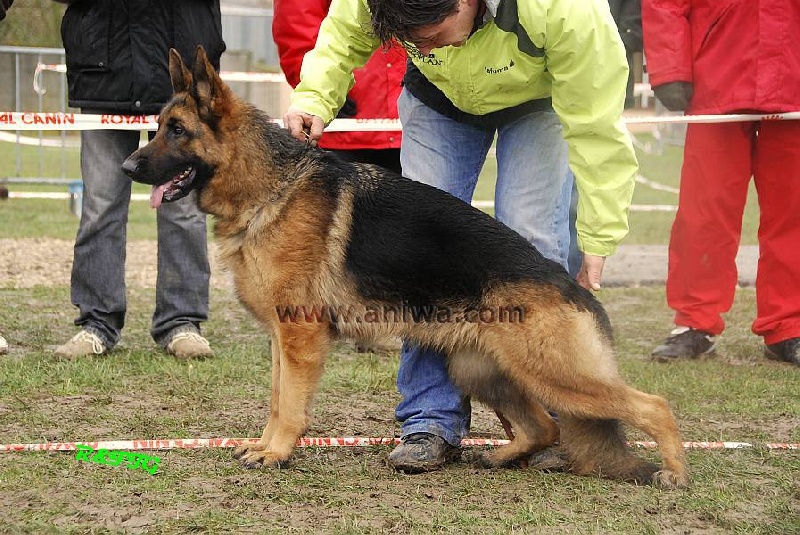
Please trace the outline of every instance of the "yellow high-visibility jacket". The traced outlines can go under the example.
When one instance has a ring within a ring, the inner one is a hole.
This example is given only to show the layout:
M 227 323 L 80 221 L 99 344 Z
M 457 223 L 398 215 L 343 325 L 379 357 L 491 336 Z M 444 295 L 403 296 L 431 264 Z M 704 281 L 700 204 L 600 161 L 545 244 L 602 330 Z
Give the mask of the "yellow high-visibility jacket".
M 607 256 L 614 253 L 619 242 L 628 233 L 628 214 L 638 165 L 629 135 L 622 120 L 628 69 L 624 48 L 606 0 L 487 0 L 488 21 L 460 46 L 435 49 L 429 56 L 409 54 L 416 67 L 462 111 L 481 115 L 516 106 L 532 100 L 552 97 L 552 105 L 563 126 L 563 134 L 569 148 L 569 163 L 577 181 L 579 196 L 577 224 L 580 250 L 594 255 Z M 334 0 L 320 29 L 315 48 L 306 55 L 301 71 L 301 81 L 292 95 L 291 104 L 328 122 L 332 120 L 353 83 L 352 71 L 363 64 L 381 44 L 370 31 L 370 14 L 365 0 Z

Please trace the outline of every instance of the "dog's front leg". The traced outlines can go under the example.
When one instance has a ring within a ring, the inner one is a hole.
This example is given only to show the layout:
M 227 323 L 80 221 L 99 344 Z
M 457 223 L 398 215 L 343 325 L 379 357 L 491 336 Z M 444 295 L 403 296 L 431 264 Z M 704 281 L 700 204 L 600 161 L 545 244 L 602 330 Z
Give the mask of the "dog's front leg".
M 270 415 L 266 426 L 262 434 L 260 443 L 268 447 L 270 441 L 274 433 L 275 426 L 271 424 L 278 421 L 280 410 L 279 400 L 280 398 L 280 374 L 281 364 L 280 345 L 277 340 L 277 336 L 272 336 L 271 344 L 272 360 L 272 374 L 270 404 Z
M 277 341 L 277 336 L 272 335 L 271 340 L 272 374 L 270 404 L 270 413 L 268 417 L 268 422 L 259 441 L 255 443 L 244 444 L 235 449 L 233 454 L 234 458 L 239 459 L 249 451 L 261 451 L 268 449 L 270 441 L 274 433 L 275 426 L 272 423 L 278 421 L 279 409 L 280 385 L 280 345 Z
M 270 420 L 263 433 L 260 441 L 254 444 L 246 444 L 237 449 L 234 454 L 246 467 L 279 466 L 288 461 L 297 442 L 308 426 L 311 412 L 311 406 L 323 369 L 325 357 L 330 346 L 330 335 L 327 325 L 315 324 L 281 324 L 273 336 L 273 378 Z

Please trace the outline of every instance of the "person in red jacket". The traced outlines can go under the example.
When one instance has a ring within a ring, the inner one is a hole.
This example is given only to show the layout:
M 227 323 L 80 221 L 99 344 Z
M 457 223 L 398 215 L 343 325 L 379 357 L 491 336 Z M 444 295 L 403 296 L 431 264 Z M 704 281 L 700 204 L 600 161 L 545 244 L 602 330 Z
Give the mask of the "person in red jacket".
M 346 103 L 337 117 L 363 119 L 398 119 L 397 100 L 401 92 L 406 63 L 405 51 L 399 45 L 386 50 L 378 50 L 363 67 L 355 71 L 355 84 L 348 94 Z M 274 41 L 278 49 L 280 64 L 289 84 L 294 87 L 299 83 L 302 61 L 305 54 L 314 47 L 321 23 L 328 11 L 332 0 L 274 0 L 273 5 L 274 16 L 272 30 Z M 326 132 L 319 142 L 320 147 L 334 151 L 349 161 L 376 164 L 400 173 L 400 153 L 401 131 L 376 132 L 372 131 Z
M 766 357 L 800 365 L 800 121 L 773 121 L 690 124 L 687 129 L 678 210 L 670 238 L 667 301 L 674 311 L 676 328 L 652 356 L 662 361 L 696 357 L 714 350 L 716 336 L 722 333 L 725 325 L 722 316 L 732 305 L 737 279 L 735 259 L 739 244 L 743 214 L 750 178 L 754 177 L 760 208 L 759 242 L 760 254 L 756 284 L 757 315 L 751 330 L 764 338 Z M 685 110 L 689 114 L 772 113 L 800 110 L 800 45 L 800 3 L 796 0 L 643 0 L 644 45 L 649 75 L 656 96 L 671 111 Z

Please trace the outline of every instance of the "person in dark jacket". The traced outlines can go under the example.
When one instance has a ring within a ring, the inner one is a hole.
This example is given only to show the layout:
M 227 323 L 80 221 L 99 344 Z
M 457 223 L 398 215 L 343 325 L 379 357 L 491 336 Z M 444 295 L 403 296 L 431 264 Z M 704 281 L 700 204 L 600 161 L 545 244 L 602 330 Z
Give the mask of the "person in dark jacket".
M 172 94 L 168 65 L 168 50 L 175 47 L 184 58 L 194 58 L 197 45 L 203 45 L 216 69 L 225 47 L 221 30 L 221 14 L 218 0 L 173 0 L 169 2 L 153 2 L 141 0 L 56 1 L 69 4 L 62 20 L 61 33 L 66 55 L 69 104 L 85 114 L 157 114 Z M 55 350 L 58 357 L 67 358 L 106 353 L 119 342 L 126 314 L 125 279 L 126 229 L 132 182 L 121 170 L 121 164 L 139 145 L 140 131 L 86 130 L 81 132 L 81 168 L 84 187 L 81 219 L 76 237 L 71 283 L 71 299 L 80 312 L 74 323 L 82 329 L 69 341 Z M 206 218 L 199 210 L 194 194 L 178 202 L 163 204 L 157 212 L 158 264 L 155 311 L 152 318 L 151 334 L 156 343 L 178 358 L 202 358 L 214 355 L 207 340 L 200 335 L 200 324 L 207 319 L 210 270 L 207 253 Z
M 629 67 L 628 82 L 626 91 L 625 108 L 630 108 L 634 106 L 634 54 L 643 51 L 643 34 L 642 23 L 641 0 L 609 0 L 610 9 L 618 29 L 625 48 Z

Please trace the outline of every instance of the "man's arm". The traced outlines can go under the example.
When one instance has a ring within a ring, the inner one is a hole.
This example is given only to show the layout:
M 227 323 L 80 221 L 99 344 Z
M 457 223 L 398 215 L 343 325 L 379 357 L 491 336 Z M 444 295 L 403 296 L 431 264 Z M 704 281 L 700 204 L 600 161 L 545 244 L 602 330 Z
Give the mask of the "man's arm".
M 291 105 L 284 118 L 285 124 L 295 138 L 305 140 L 307 130 L 311 141 L 317 141 L 321 136 L 324 125 L 331 121 L 344 103 L 347 94 L 354 83 L 353 70 L 364 65 L 371 55 L 380 45 L 379 40 L 370 33 L 370 15 L 364 0 L 333 0 L 328 14 L 322 22 L 315 46 L 304 58 L 300 76 L 300 82 L 291 95 Z
M 616 26 L 602 0 L 589 1 L 562 1 L 549 15 L 546 28 L 546 58 L 548 71 L 553 78 L 552 87 L 553 106 L 562 123 L 564 136 L 569 148 L 569 162 L 576 179 L 579 195 L 577 224 L 580 248 L 586 254 L 601 257 L 612 255 L 628 231 L 628 215 L 638 165 L 629 134 L 623 123 L 622 116 L 628 70 L 625 52 Z

